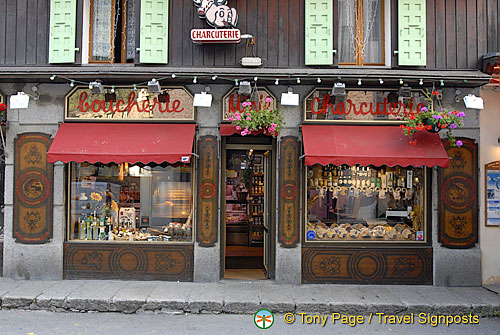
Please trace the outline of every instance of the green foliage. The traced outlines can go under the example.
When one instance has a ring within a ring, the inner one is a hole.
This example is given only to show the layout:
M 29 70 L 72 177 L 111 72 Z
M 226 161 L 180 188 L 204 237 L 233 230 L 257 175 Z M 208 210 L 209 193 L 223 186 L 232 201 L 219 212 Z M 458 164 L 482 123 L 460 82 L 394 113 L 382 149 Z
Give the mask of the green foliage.
M 456 140 L 453 134 L 453 130 L 464 126 L 464 119 L 466 116 L 464 112 L 452 111 L 442 107 L 436 102 L 434 100 L 433 96 L 437 95 L 437 91 L 430 92 L 426 90 L 425 99 L 428 103 L 429 108 L 425 107 L 421 108 L 419 113 L 406 115 L 403 119 L 406 123 L 406 125 L 401 125 L 404 134 L 410 138 L 409 144 L 416 144 L 416 140 L 413 139 L 413 134 L 419 131 L 433 131 L 437 132 L 441 130 L 447 130 L 447 137 L 452 146 L 461 146 L 462 142 Z
M 274 136 L 278 135 L 281 127 L 284 123 L 282 114 L 276 110 L 274 110 L 264 107 L 260 110 L 252 107 L 252 102 L 248 101 L 242 103 L 244 108 L 241 113 L 237 112 L 233 116 L 228 119 L 236 126 L 237 130 L 241 130 L 241 135 L 243 136 L 260 131 Z M 269 98 L 265 100 L 269 104 L 271 99 Z

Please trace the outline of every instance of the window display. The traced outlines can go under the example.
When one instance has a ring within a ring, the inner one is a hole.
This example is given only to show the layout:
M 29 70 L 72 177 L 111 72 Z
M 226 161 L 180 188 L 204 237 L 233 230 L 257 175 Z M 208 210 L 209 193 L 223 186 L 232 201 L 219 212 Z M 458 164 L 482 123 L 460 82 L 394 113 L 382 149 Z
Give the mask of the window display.
M 70 167 L 70 198 L 68 240 L 105 241 L 143 241 L 192 242 L 193 199 L 192 192 L 192 167 L 188 164 L 150 166 L 146 165 L 112 164 L 94 164 L 84 163 L 80 164 L 72 163 Z
M 426 241 L 425 198 L 425 170 L 421 168 L 384 167 L 335 165 L 322 166 L 317 164 L 307 167 L 307 182 L 306 241 L 382 241 L 386 242 L 397 241 L 401 242 L 418 241 Z

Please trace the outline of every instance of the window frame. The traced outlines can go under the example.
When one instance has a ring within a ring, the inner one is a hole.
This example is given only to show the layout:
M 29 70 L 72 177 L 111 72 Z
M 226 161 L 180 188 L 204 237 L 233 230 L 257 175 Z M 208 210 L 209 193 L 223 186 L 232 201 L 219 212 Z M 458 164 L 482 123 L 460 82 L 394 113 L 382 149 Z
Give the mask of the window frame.
M 191 231 L 191 239 L 188 241 L 140 241 L 118 240 L 86 240 L 72 239 L 71 236 L 72 232 L 71 229 L 72 225 L 71 210 L 72 210 L 71 203 L 72 189 L 71 191 L 72 178 L 72 174 L 75 168 L 75 164 L 82 164 L 80 163 L 71 162 L 65 164 L 65 181 L 66 185 L 64 195 L 65 213 L 63 223 L 64 221 L 64 239 L 65 243 L 86 243 L 110 245 L 117 244 L 127 244 L 131 245 L 140 244 L 184 245 L 193 245 L 196 239 L 197 209 L 197 198 L 196 194 L 197 174 L 197 168 L 195 162 L 190 162 L 191 170 L 191 191 L 192 197 L 191 206 L 193 214 L 191 220 L 192 224 Z M 89 163 L 94 165 L 97 163 Z
M 127 63 L 127 30 L 128 1 L 132 1 L 137 10 L 138 5 L 136 0 L 111 0 L 112 4 L 111 5 L 112 10 L 111 13 L 111 25 L 110 44 L 111 52 L 109 61 L 104 61 L 92 60 L 93 55 L 92 54 L 93 46 L 92 48 L 93 39 L 92 41 L 93 31 L 93 16 L 94 0 L 87 0 L 89 5 L 88 7 L 90 11 L 88 15 L 88 37 L 88 64 L 135 64 L 137 60 L 134 56 L 134 63 Z M 121 41 L 120 50 L 121 62 L 115 62 L 115 52 L 116 46 L 115 41 L 116 37 L 115 26 L 116 9 L 117 1 L 121 2 L 121 15 L 122 17 L 120 39 Z M 136 10 L 136 30 L 140 29 L 140 25 L 138 25 L 140 17 L 140 7 L 138 12 Z M 135 45 L 137 48 L 137 34 L 135 34 Z M 134 52 L 135 54 L 135 47 Z
M 423 227 L 425 228 L 423 241 L 407 241 L 373 240 L 374 239 L 366 240 L 361 239 L 357 240 L 307 240 L 307 225 L 308 221 L 307 204 L 308 200 L 307 173 L 308 166 L 304 164 L 302 170 L 302 203 L 304 210 L 303 209 L 301 228 L 302 228 L 302 232 L 301 236 L 302 242 L 305 246 L 322 246 L 326 247 L 330 246 L 347 246 L 351 247 L 370 246 L 395 247 L 427 247 L 432 245 L 432 222 L 431 213 L 432 215 L 431 185 L 432 173 L 430 168 L 424 166 L 418 167 L 410 166 L 413 168 L 419 168 L 423 169 L 424 180 L 422 184 L 424 194 L 422 205 L 424 206 L 423 221 Z
M 386 0 L 379 0 L 382 2 L 381 11 L 381 25 L 382 30 L 381 34 L 382 58 L 382 62 L 378 63 L 363 63 L 363 57 L 360 52 L 358 52 L 359 47 L 357 44 L 355 45 L 356 49 L 355 62 L 340 62 L 340 58 L 337 62 L 339 66 L 386 66 L 386 52 L 388 47 L 386 44 L 386 10 L 388 10 L 386 7 Z M 360 17 L 361 18 L 356 20 L 356 35 L 358 30 L 357 28 L 360 23 L 361 27 L 359 30 L 363 39 L 364 35 L 364 11 L 363 0 L 354 0 L 356 3 L 356 9 L 360 3 L 361 4 Z M 340 49 L 340 39 L 339 35 L 340 31 L 339 20 L 337 20 L 337 36 L 334 38 L 339 41 L 337 43 L 337 48 Z M 340 8 L 338 1 L 336 3 L 337 5 L 335 9 L 333 9 L 337 11 L 336 16 L 338 19 L 339 13 L 338 12 Z M 340 51 L 336 54 L 340 55 Z

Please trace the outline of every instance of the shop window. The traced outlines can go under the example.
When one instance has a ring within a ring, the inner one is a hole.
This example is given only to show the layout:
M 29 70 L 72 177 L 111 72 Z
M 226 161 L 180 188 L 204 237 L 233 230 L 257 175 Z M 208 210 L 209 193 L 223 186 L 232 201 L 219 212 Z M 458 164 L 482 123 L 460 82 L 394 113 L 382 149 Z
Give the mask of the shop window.
M 193 228 L 193 201 L 192 178 L 193 174 L 191 165 L 130 165 L 126 163 L 118 165 L 92 164 L 86 163 L 78 164 L 73 162 L 70 166 L 70 191 L 68 239 L 73 240 L 98 241 L 144 241 L 167 242 L 191 242 Z
M 338 0 L 338 46 L 339 64 L 344 65 L 385 65 L 384 16 L 384 0 Z
M 134 63 L 136 44 L 135 38 L 136 18 L 136 1 L 132 0 L 90 0 L 89 62 L 100 63 L 98 62 L 113 63 Z
M 307 168 L 306 222 L 305 237 L 307 242 L 343 241 L 350 242 L 423 242 L 427 241 L 426 222 L 426 213 L 425 170 L 421 168 L 354 166 L 315 165 Z

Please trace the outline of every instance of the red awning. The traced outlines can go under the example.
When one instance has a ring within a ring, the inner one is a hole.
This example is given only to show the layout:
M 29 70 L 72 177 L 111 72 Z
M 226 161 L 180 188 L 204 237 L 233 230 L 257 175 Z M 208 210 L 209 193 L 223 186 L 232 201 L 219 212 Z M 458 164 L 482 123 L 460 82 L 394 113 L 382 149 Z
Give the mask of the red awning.
M 326 165 L 330 164 L 339 165 L 343 164 L 352 165 L 359 164 L 363 166 L 372 165 L 379 166 L 384 165 L 393 166 L 398 165 L 403 167 L 410 166 L 425 166 L 430 167 L 434 166 L 447 167 L 449 163 L 449 159 L 438 134 L 425 131 L 419 131 L 413 136 L 417 141 L 417 145 L 409 145 L 408 137 L 404 135 L 400 127 L 390 126 L 351 126 L 329 125 L 303 125 L 302 130 L 305 155 L 305 165 L 312 165 L 317 164 Z
M 189 163 L 191 159 L 195 129 L 195 124 L 120 124 L 114 123 L 110 124 L 98 123 L 66 123 L 61 125 L 47 154 L 48 162 L 52 163 L 57 161 L 68 162 L 113 163 L 138 163 L 161 163 L 166 162 L 173 163 L 178 162 Z

